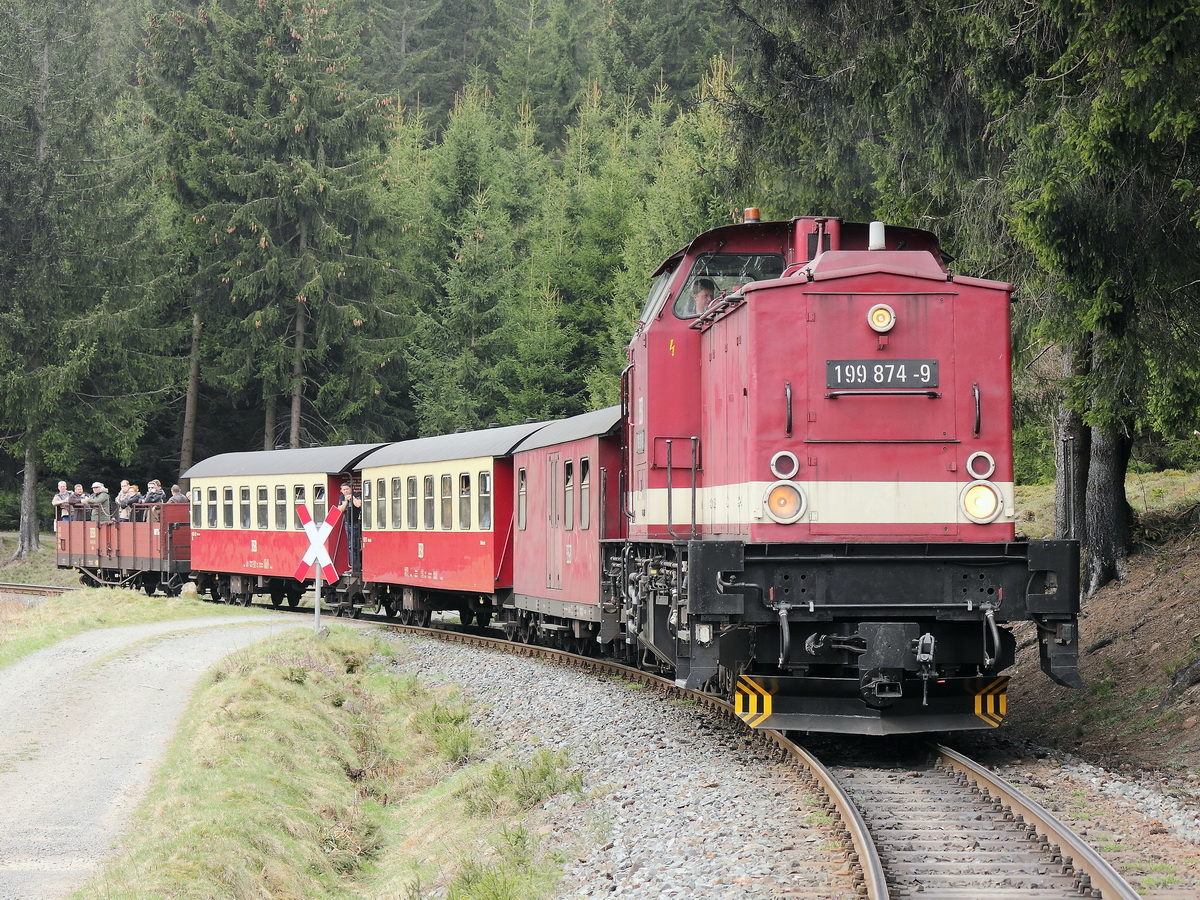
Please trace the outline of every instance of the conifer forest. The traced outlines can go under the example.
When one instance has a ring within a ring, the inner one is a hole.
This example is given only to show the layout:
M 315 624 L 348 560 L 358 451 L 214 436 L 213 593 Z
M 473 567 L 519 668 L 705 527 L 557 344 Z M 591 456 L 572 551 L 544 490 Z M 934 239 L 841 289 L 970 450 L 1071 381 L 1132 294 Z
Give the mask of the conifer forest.
M 1019 480 L 1057 483 L 1060 531 L 1084 538 L 1089 591 L 1120 573 L 1133 535 L 1124 484 L 1130 466 L 1196 468 L 1200 454 L 1200 159 L 1188 149 L 1200 123 L 1200 0 L 985 0 L 979 4 L 868 0 L 0 0 L 0 447 L 0 528 L 20 531 L 19 553 L 35 549 L 56 481 L 176 479 L 193 462 L 223 451 L 387 440 L 574 414 L 616 402 L 625 347 L 655 266 L 694 235 L 759 206 L 765 219 L 818 214 L 928 228 L 955 257 L 951 270 L 1016 284 L 1013 338 Z

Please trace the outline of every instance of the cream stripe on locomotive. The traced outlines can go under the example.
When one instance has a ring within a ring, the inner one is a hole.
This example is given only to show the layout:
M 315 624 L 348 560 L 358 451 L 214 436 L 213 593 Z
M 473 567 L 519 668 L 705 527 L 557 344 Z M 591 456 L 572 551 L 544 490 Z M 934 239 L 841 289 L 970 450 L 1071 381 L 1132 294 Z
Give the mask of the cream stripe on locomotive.
M 796 482 L 806 495 L 808 505 L 800 521 L 827 524 L 921 524 L 970 523 L 960 507 L 959 497 L 968 482 Z M 697 488 L 696 505 L 697 524 L 715 527 L 743 523 L 769 521 L 764 509 L 764 499 L 773 482 L 763 481 Z M 668 522 L 668 491 L 664 488 L 632 492 L 630 498 L 635 524 L 664 524 Z M 671 524 L 690 525 L 692 510 L 691 491 L 686 487 L 672 487 Z M 1014 519 L 1015 500 L 1013 483 L 993 482 L 1003 498 L 1003 508 L 995 521 L 1011 523 Z

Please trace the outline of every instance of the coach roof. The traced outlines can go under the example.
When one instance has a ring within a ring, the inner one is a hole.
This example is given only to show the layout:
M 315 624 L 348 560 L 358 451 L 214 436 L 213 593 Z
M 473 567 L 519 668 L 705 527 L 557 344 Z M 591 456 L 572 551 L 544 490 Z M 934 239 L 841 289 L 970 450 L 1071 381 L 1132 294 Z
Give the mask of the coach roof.
M 340 473 L 350 470 L 367 454 L 384 445 L 376 443 L 261 451 L 234 452 L 217 455 L 197 463 L 182 475 L 186 478 L 306 474 L 311 473 Z
M 516 448 L 518 452 L 566 443 L 590 437 L 610 434 L 620 422 L 620 406 L 612 406 L 595 411 L 547 423 L 535 433 L 531 435 Z
M 547 426 L 547 422 L 535 422 L 410 440 L 383 446 L 361 460 L 358 467 L 362 469 L 394 465 L 489 457 L 506 457 L 529 435 Z

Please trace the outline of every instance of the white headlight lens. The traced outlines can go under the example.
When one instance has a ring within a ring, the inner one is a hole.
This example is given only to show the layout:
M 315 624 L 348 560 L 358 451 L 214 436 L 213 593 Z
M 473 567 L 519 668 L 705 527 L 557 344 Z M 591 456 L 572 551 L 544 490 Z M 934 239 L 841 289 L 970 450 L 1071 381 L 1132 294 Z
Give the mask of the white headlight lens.
M 969 520 L 977 523 L 984 524 L 994 521 L 999 515 L 1002 507 L 1002 499 L 999 489 L 988 481 L 976 481 L 967 485 L 962 494 L 960 502 L 963 510 Z
M 895 323 L 895 313 L 892 307 L 886 304 L 877 304 L 868 311 L 868 322 L 871 328 L 877 332 L 882 333 L 890 331 Z
M 806 501 L 803 491 L 793 483 L 785 481 L 779 481 L 769 487 L 764 501 L 764 505 L 768 516 L 775 521 L 784 524 L 793 523 L 800 519 L 806 508 Z

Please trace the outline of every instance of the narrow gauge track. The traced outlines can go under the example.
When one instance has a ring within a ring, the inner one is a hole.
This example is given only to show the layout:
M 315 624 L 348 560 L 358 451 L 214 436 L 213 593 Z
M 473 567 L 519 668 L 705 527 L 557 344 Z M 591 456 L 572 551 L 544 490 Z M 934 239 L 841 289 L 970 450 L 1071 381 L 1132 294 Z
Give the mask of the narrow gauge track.
M 56 596 L 66 592 L 78 590 L 80 588 L 69 586 L 56 586 L 34 585 L 15 583 L 0 582 L 0 594 L 14 594 L 26 596 Z
M 851 893 L 874 900 L 899 900 L 917 895 L 926 900 L 973 900 L 1010 897 L 1031 900 L 1089 897 L 1093 900 L 1137 900 L 1139 894 L 1099 855 L 1045 809 L 978 764 L 948 748 L 930 744 L 928 760 L 919 764 L 825 766 L 817 756 L 781 732 L 746 729 L 774 757 L 794 765 L 802 781 L 824 800 L 824 807 L 845 850 L 846 867 L 832 878 L 844 878 Z M 548 659 L 560 664 L 621 677 L 697 703 L 739 722 L 731 705 L 711 695 L 679 688 L 673 681 L 611 660 L 581 656 L 557 649 L 505 640 L 490 629 L 439 622 L 427 627 L 399 624 L 381 615 L 368 614 L 363 621 L 395 631 Z M 0 593 L 54 595 L 78 588 L 0 583 Z M 293 614 L 311 615 L 311 607 L 255 604 Z M 335 619 L 346 611 L 336 606 L 323 607 L 324 614 Z
M 1044 808 L 993 773 L 958 752 L 936 744 L 922 744 L 919 758 L 826 766 L 818 756 L 782 732 L 745 729 L 776 758 L 794 765 L 803 782 L 822 798 L 844 848 L 851 891 L 870 900 L 982 900 L 1062 900 L 1067 897 L 1100 900 L 1136 900 L 1140 896 L 1107 861 Z M 674 681 L 612 661 L 504 639 L 490 629 L 436 622 L 429 627 L 398 624 L 381 616 L 367 614 L 366 620 L 400 633 L 424 635 L 447 641 L 497 649 L 621 677 L 703 705 L 739 722 L 731 705 L 711 695 L 679 688 Z M 312 614 L 311 608 L 292 608 L 290 612 Z M 329 607 L 328 616 L 339 616 L 337 607 Z

